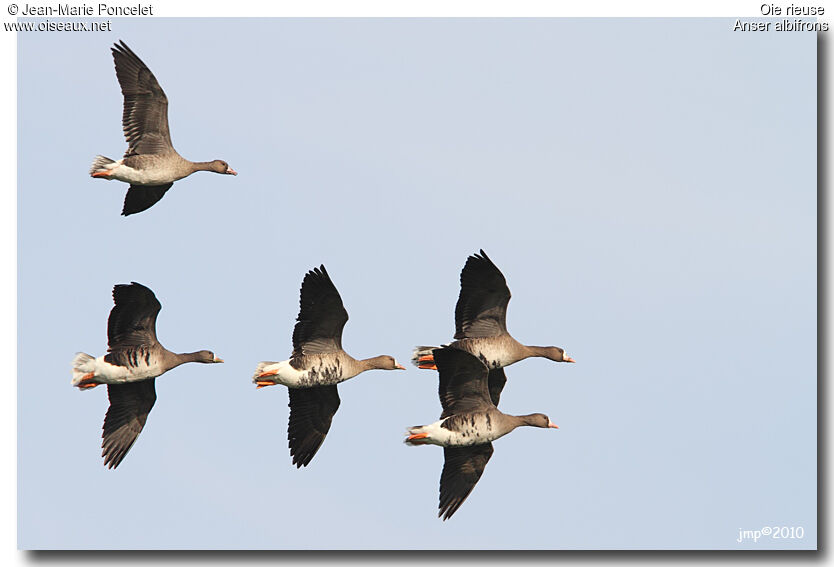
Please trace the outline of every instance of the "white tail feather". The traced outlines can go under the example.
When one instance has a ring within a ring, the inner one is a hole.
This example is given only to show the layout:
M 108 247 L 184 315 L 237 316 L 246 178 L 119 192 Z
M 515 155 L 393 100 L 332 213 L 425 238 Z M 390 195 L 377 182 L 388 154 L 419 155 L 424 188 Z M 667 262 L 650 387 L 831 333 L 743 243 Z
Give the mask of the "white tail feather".
M 95 358 L 83 352 L 77 352 L 72 362 L 72 368 L 73 378 L 71 383 L 74 387 L 81 381 L 84 375 L 95 371 Z
M 277 362 L 265 361 L 261 361 L 258 365 L 253 375 L 253 383 L 257 383 L 260 376 L 260 374 L 264 372 L 266 367 L 272 365 L 279 364 Z
M 102 155 L 98 155 L 94 160 L 91 166 L 89 173 L 91 175 L 97 172 L 107 171 L 113 168 L 111 167 L 107 167 L 111 164 L 117 163 L 115 161 Z
M 407 437 L 403 440 L 405 444 L 411 446 L 417 446 L 421 445 L 428 444 L 428 441 L 424 438 L 416 440 L 409 439 L 408 437 L 424 432 L 425 425 L 418 426 L 414 426 L 407 428 L 406 433 Z
M 415 366 L 419 366 L 419 359 L 420 357 L 433 355 L 433 350 L 439 347 L 429 346 L 419 346 L 414 348 L 412 356 L 411 361 Z

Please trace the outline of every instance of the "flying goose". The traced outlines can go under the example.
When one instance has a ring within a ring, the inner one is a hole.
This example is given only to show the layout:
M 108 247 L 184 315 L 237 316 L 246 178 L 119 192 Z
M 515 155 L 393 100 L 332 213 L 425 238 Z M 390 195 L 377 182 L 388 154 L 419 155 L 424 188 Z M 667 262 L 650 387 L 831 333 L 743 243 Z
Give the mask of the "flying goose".
M 487 384 L 489 371 L 482 361 L 465 351 L 449 347 L 434 349 L 434 361 L 439 371 L 439 396 L 443 410 L 439 421 L 429 425 L 415 426 L 408 429 L 405 444 L 412 445 L 434 444 L 444 447 L 444 466 L 441 474 L 438 518 L 442 517 L 444 521 L 452 516 L 467 498 L 482 475 L 485 467 L 493 453 L 492 441 L 504 436 L 520 426 L 528 426 L 544 428 L 558 428 L 546 415 L 539 413 L 520 416 L 507 415 L 498 410 L 491 399 Z
M 108 354 L 96 358 L 81 352 L 77 353 L 72 364 L 72 385 L 84 391 L 106 383 L 110 405 L 106 414 L 103 427 L 102 455 L 105 466 L 112 469 L 118 466 L 137 439 L 156 400 L 155 378 L 186 362 L 217 363 L 224 362 L 208 350 L 179 354 L 167 350 L 157 340 L 155 326 L 161 305 L 150 289 L 134 281 L 129 285 L 115 285 L 113 289 L 114 305 L 108 319 Z
M 167 115 L 168 101 L 166 96 L 152 72 L 124 42 L 121 41 L 112 48 L 117 77 L 124 97 L 123 116 L 123 129 L 128 146 L 123 159 L 116 161 L 100 155 L 95 158 L 90 170 L 90 175 L 95 178 L 114 179 L 130 184 L 124 203 L 122 215 L 126 216 L 146 210 L 161 199 L 174 182 L 198 171 L 210 171 L 223 174 L 238 175 L 224 160 L 214 160 L 210 162 L 192 162 L 180 156 L 172 146 Z
M 252 381 L 260 388 L 280 384 L 288 387 L 290 412 L 288 430 L 289 452 L 297 468 L 308 465 L 324 441 L 340 403 L 337 384 L 370 369 L 405 370 L 393 357 L 385 355 L 362 360 L 355 359 L 342 350 L 342 331 L 348 319 L 341 297 L 323 265 L 307 272 L 303 280 L 300 293 L 300 308 L 292 337 L 293 351 L 290 359 L 280 362 L 259 362 Z
M 558 362 L 575 363 L 574 359 L 568 356 L 562 348 L 553 346 L 545 347 L 522 345 L 509 334 L 506 327 L 506 311 L 511 295 L 503 274 L 481 248 L 480 254 L 469 256 L 460 275 L 461 288 L 455 311 L 455 341 L 445 346 L 463 350 L 480 358 L 489 368 L 489 390 L 492 401 L 497 407 L 506 379 L 503 368 L 521 360 L 531 357 L 542 357 Z M 436 369 L 432 353 L 437 347 L 421 346 L 414 350 L 412 362 L 422 369 Z

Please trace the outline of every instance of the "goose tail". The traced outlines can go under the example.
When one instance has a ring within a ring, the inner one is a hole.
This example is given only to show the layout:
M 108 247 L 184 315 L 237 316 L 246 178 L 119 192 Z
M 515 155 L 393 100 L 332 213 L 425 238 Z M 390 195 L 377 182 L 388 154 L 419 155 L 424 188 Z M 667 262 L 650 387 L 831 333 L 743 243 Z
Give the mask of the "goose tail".
M 409 427 L 406 431 L 406 438 L 403 442 L 407 445 L 412 446 L 424 445 L 429 443 L 428 439 L 429 433 L 425 431 L 426 425 L 421 425 L 419 426 L 415 426 Z
M 75 356 L 72 362 L 72 370 L 73 378 L 71 383 L 73 386 L 77 386 L 87 374 L 95 371 L 95 358 L 88 354 L 79 351 Z
M 94 160 L 89 171 L 89 174 L 94 177 L 99 177 L 104 175 L 95 175 L 106 173 L 114 167 L 115 161 L 102 155 L 98 155 Z
M 439 347 L 431 346 L 418 346 L 413 351 L 411 362 L 420 369 L 437 369 L 434 363 L 433 350 Z
M 252 381 L 259 389 L 266 386 L 274 385 L 278 383 L 277 377 L 283 363 L 267 361 L 261 361 L 258 365 L 253 375 Z

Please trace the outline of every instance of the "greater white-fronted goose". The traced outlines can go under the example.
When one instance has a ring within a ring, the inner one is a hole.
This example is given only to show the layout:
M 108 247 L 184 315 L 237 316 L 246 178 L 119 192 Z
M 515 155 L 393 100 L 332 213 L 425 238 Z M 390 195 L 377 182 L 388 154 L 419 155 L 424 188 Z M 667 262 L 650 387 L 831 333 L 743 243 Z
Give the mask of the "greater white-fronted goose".
M 119 180 L 130 184 L 121 214 L 126 216 L 146 210 L 161 199 L 174 182 L 198 171 L 211 171 L 216 173 L 237 175 L 224 160 L 215 160 L 208 162 L 192 162 L 181 157 L 172 146 L 167 115 L 168 101 L 166 96 L 152 72 L 124 42 L 121 41 L 112 48 L 117 77 L 124 97 L 123 118 L 123 128 L 128 147 L 123 159 L 116 161 L 100 155 L 95 158 L 89 174 L 96 178 Z
M 108 319 L 108 354 L 97 358 L 84 353 L 77 353 L 72 363 L 73 385 L 83 390 L 90 389 L 100 384 L 107 384 L 110 406 L 104 419 L 102 447 L 105 467 L 114 468 L 119 465 L 139 435 L 156 400 L 155 378 L 186 362 L 219 363 L 224 362 L 208 350 L 180 354 L 169 351 L 158 342 L 155 329 L 156 319 L 162 306 L 150 289 L 133 281 L 130 285 L 116 285 L 113 289 L 114 305 Z
M 439 396 L 443 410 L 439 421 L 428 425 L 410 427 L 405 442 L 410 445 L 434 444 L 444 447 L 444 465 L 441 476 L 438 518 L 442 516 L 444 521 L 452 516 L 469 495 L 480 478 L 493 452 L 492 442 L 521 426 L 558 428 L 546 415 L 539 413 L 520 416 L 507 415 L 497 409 L 490 396 L 487 385 L 489 370 L 478 358 L 462 350 L 447 347 L 434 350 L 434 360 L 439 372 Z
M 531 357 L 542 357 L 558 362 L 575 362 L 562 348 L 553 346 L 545 347 L 524 345 L 515 340 L 508 332 L 506 326 L 506 311 L 511 295 L 504 276 L 482 249 L 479 254 L 469 256 L 460 274 L 461 288 L 455 311 L 455 341 L 445 346 L 463 350 L 480 358 L 490 368 L 489 389 L 493 402 L 497 407 L 506 379 L 503 368 L 521 360 Z M 412 362 L 422 369 L 436 369 L 431 352 L 438 347 L 423 346 L 415 348 Z
M 354 359 L 342 349 L 342 333 L 348 317 L 340 296 L 323 265 L 306 273 L 300 290 L 300 308 L 292 337 L 293 351 L 290 359 L 280 362 L 260 362 L 252 379 L 258 388 L 279 384 L 288 386 L 290 412 L 288 430 L 289 448 L 293 463 L 299 468 L 308 464 L 319 449 L 330 428 L 332 419 L 340 404 L 337 384 L 368 370 L 375 369 L 392 370 L 405 370 L 393 357 L 384 355 L 362 360 Z

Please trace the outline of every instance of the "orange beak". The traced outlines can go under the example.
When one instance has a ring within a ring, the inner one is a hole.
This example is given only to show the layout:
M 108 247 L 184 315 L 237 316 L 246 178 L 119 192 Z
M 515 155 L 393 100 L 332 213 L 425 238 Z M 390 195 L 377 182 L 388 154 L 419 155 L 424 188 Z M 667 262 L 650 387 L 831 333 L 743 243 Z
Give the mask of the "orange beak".
M 230 168 L 228 168 L 226 173 L 229 174 L 237 176 L 237 172 Z
M 573 358 L 569 357 L 565 357 L 564 360 L 564 362 L 570 363 L 574 363 L 576 362 Z
M 396 364 L 395 367 L 397 369 L 404 370 L 407 369 L 403 366 L 399 364 Z
M 550 428 L 559 429 L 559 427 L 555 424 L 551 422 L 550 422 L 548 426 Z

